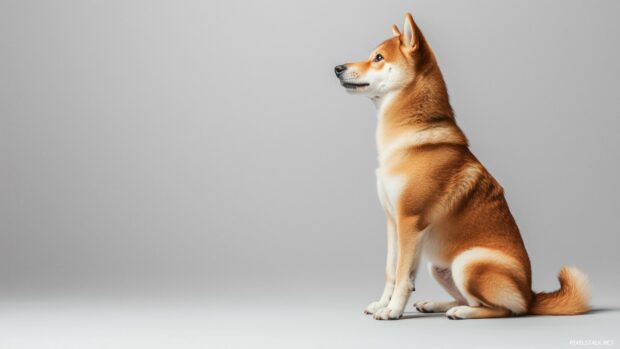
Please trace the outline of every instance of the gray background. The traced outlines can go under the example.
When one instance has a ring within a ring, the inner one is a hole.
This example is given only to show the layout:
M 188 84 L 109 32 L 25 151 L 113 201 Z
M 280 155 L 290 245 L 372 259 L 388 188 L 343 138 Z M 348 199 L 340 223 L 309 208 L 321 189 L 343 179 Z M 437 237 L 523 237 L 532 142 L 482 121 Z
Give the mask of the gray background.
M 577 318 L 531 318 L 460 323 L 453 333 L 468 336 L 481 325 L 509 324 L 496 340 L 510 339 L 509 327 L 543 331 L 548 345 L 568 346 L 568 338 L 613 338 L 611 328 L 618 325 L 615 296 L 620 287 L 618 255 L 620 202 L 619 155 L 620 1 L 413 1 L 409 2 L 311 1 L 16 1 L 0 0 L 0 315 L 0 344 L 29 347 L 80 343 L 143 346 L 153 333 L 169 333 L 171 341 L 186 337 L 188 345 L 218 339 L 220 345 L 243 345 L 237 333 L 250 333 L 271 346 L 325 343 L 377 345 L 396 338 L 447 344 L 459 336 L 432 338 L 432 331 L 418 330 L 425 324 L 440 331 L 455 324 L 439 317 L 380 324 L 360 315 L 365 305 L 381 295 L 385 248 L 384 218 L 375 193 L 375 109 L 367 99 L 346 95 L 333 75 L 333 65 L 362 59 L 390 33 L 389 24 L 402 25 L 404 12 L 411 11 L 434 49 L 447 82 L 453 107 L 476 155 L 504 187 L 532 260 L 535 290 L 557 289 L 556 275 L 562 264 L 578 265 L 591 277 L 598 314 Z M 170 311 L 183 320 L 184 337 L 165 322 L 143 322 L 148 313 L 177 302 L 197 302 L 190 313 Z M 447 297 L 423 271 L 412 299 Z M 77 322 L 95 334 L 81 338 L 69 329 Z M 107 328 L 119 342 L 104 342 L 95 328 Z M 144 325 L 144 332 L 123 332 L 133 321 Z M 38 327 L 39 343 L 28 333 Z M 83 317 L 100 319 L 88 327 Z M 599 324 L 585 329 L 582 322 Z M 149 344 L 168 343 L 160 338 Z

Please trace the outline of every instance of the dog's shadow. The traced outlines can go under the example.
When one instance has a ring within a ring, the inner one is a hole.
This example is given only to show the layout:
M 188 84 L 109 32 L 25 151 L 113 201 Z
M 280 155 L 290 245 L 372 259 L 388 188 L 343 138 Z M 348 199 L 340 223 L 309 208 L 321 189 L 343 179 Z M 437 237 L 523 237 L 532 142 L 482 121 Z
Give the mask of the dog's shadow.
M 616 307 L 593 307 L 590 311 L 582 315 L 594 315 L 612 312 L 619 312 L 620 310 L 620 308 Z
M 438 313 L 431 313 L 409 312 L 405 312 L 400 319 L 417 319 L 433 317 L 446 317 L 445 313 L 440 312 Z M 620 308 L 612 307 L 595 307 L 588 312 L 581 315 L 589 316 L 607 313 L 620 312 Z M 512 317 L 500 318 L 503 319 L 514 319 L 532 317 L 538 317 L 541 315 L 523 315 L 525 316 Z
M 400 319 L 414 319 L 418 318 L 439 317 L 446 317 L 445 313 L 437 312 L 439 313 L 430 313 L 410 312 L 404 312 Z

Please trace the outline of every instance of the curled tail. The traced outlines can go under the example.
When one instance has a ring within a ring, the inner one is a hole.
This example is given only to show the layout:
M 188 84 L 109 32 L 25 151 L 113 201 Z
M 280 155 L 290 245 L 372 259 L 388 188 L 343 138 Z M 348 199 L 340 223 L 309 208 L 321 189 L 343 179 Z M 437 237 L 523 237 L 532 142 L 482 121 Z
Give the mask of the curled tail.
M 589 301 L 590 303 L 590 286 L 586 275 L 576 268 L 566 266 L 561 269 L 558 277 L 560 284 L 560 289 L 556 291 L 548 293 L 539 293 L 535 294 L 529 313 L 536 315 L 572 315 L 584 313 L 590 310 Z

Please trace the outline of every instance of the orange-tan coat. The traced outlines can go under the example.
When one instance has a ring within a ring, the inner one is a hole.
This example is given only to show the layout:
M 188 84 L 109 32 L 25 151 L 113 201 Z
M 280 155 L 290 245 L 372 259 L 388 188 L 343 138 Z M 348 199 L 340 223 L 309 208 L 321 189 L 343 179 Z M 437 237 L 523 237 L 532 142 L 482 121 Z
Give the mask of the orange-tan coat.
M 421 255 L 429 260 L 431 273 L 455 300 L 444 302 L 430 301 L 414 303 L 420 312 L 445 312 L 450 319 L 501 317 L 525 314 L 540 314 L 567 315 L 589 311 L 589 287 L 585 275 L 573 267 L 563 267 L 559 276 L 561 288 L 553 293 L 534 293 L 531 289 L 531 271 L 529 258 L 517 226 L 504 197 L 503 189 L 470 151 L 466 137 L 456 123 L 443 78 L 433 52 L 411 16 L 407 13 L 402 34 L 396 26 L 392 26 L 393 36 L 379 45 L 365 61 L 336 66 L 336 74 L 348 92 L 369 96 L 378 108 L 377 146 L 379 154 L 379 167 L 376 172 L 379 198 L 387 216 L 388 249 L 384 292 L 379 300 L 368 305 L 364 311 L 378 319 L 396 319 L 400 317 L 412 291 Z

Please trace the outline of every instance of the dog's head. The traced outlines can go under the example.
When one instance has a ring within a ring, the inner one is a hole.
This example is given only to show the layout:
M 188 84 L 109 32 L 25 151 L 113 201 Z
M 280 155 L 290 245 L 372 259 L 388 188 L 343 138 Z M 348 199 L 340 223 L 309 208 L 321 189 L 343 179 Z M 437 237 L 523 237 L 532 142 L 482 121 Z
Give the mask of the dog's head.
M 393 36 L 382 43 L 372 51 L 368 59 L 363 61 L 335 66 L 335 72 L 341 84 L 349 93 L 365 95 L 372 98 L 380 98 L 390 92 L 400 90 L 412 82 L 415 76 L 417 64 L 424 54 L 426 44 L 422 35 L 415 23 L 411 14 L 407 12 L 402 34 L 396 25 L 392 25 Z

